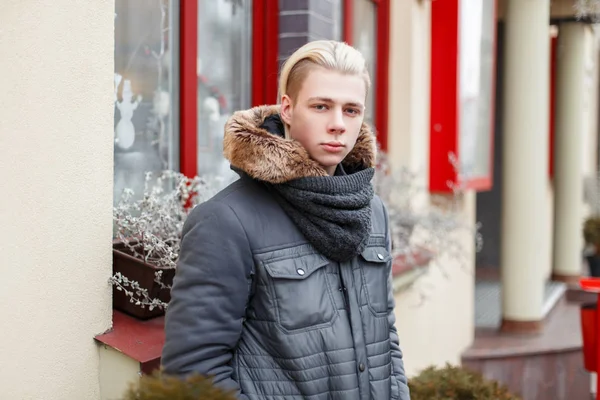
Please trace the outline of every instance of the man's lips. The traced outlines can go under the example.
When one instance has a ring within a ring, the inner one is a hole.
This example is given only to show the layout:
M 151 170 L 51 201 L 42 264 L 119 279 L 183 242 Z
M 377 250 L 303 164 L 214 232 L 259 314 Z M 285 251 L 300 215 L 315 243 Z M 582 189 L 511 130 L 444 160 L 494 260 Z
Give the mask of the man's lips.
M 321 144 L 327 146 L 332 147 L 346 147 L 340 142 L 325 142 L 327 143 L 323 143 Z
M 325 151 L 332 153 L 336 153 L 341 152 L 344 148 L 345 147 L 342 143 L 338 142 L 328 142 L 326 143 L 322 143 L 321 145 Z

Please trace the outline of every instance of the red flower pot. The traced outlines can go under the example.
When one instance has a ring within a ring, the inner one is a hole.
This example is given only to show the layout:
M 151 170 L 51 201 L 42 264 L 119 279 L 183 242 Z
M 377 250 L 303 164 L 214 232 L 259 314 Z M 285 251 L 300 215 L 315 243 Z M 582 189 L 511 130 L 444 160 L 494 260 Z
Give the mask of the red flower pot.
M 597 312 L 597 307 L 595 303 L 581 304 L 580 315 L 581 313 L 581 323 L 583 342 L 584 363 L 585 369 L 591 372 L 595 372 L 597 367 L 596 362 L 597 335 L 596 328 L 597 322 L 596 318 Z

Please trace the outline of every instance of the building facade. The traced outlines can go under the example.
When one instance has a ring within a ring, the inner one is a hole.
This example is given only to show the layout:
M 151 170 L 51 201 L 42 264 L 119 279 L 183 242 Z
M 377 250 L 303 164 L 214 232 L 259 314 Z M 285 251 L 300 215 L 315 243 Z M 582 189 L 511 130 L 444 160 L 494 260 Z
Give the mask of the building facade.
M 425 192 L 411 201 L 416 209 L 425 208 L 453 195 L 447 183 L 462 183 L 463 189 L 454 200 L 455 211 L 467 226 L 483 222 L 484 249 L 478 256 L 472 231 L 456 233 L 464 262 L 443 256 L 415 268 L 399 268 L 395 277 L 397 326 L 409 376 L 430 365 L 459 364 L 477 340 L 479 315 L 493 315 L 490 327 L 501 332 L 539 333 L 552 302 L 545 289 L 553 282 L 574 282 L 582 273 L 580 223 L 588 211 L 582 197 L 584 177 L 595 176 L 597 166 L 598 40 L 589 23 L 573 18 L 572 1 L 342 0 L 105 0 L 78 4 L 68 1 L 21 0 L 8 2 L 0 16 L 0 48 L 6 56 L 0 64 L 5 81 L 0 119 L 0 162 L 6 177 L 0 212 L 5 277 L 0 302 L 7 327 L 0 336 L 0 351 L 12 365 L 0 379 L 6 398 L 85 399 L 114 398 L 153 361 L 147 352 L 160 350 L 160 327 L 122 334 L 126 341 L 148 340 L 150 349 L 131 353 L 94 337 L 117 327 L 111 304 L 112 207 L 125 187 L 141 194 L 145 171 L 178 170 L 187 175 L 213 177 L 224 185 L 233 177 L 221 154 L 223 124 L 235 110 L 277 102 L 277 73 L 282 61 L 302 44 L 315 39 L 341 39 L 357 47 L 368 60 L 374 82 L 367 104 L 367 117 L 393 167 L 410 167 Z M 489 288 L 479 281 L 481 271 L 496 271 L 497 303 L 478 308 L 478 295 Z M 455 154 L 459 167 L 454 169 L 448 154 Z

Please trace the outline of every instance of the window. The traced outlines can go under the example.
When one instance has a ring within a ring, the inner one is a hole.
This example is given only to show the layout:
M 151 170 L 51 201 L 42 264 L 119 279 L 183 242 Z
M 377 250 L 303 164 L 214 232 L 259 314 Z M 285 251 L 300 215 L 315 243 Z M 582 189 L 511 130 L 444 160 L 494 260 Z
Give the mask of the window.
M 234 111 L 275 101 L 277 88 L 278 50 L 278 0 L 115 0 L 115 142 L 114 203 L 119 201 L 124 188 L 134 189 L 137 199 L 143 193 L 146 172 L 158 172 L 165 169 L 179 171 L 188 176 L 196 175 L 225 178 L 221 183 L 225 184 L 236 177 L 222 155 L 224 123 Z
M 459 112 L 460 133 L 459 147 L 460 161 L 460 170 L 466 179 L 491 179 L 491 148 L 493 112 L 495 57 L 495 1 L 462 0 L 459 12 L 459 86 L 458 90 L 460 102 Z
M 224 124 L 234 111 L 251 107 L 252 19 L 252 0 L 200 0 L 198 4 L 197 85 L 197 126 L 198 138 L 197 167 L 199 175 L 226 178 L 225 182 L 230 179 L 234 179 L 236 175 L 230 170 L 228 161 L 223 158 L 223 134 Z
M 352 0 L 353 4 L 353 15 L 352 22 L 353 26 L 352 39 L 353 46 L 359 50 L 367 60 L 370 75 L 372 83 L 372 89 L 369 91 L 366 102 L 365 121 L 371 125 L 374 125 L 374 116 L 375 104 L 374 99 L 376 88 L 376 76 L 375 71 L 377 60 L 377 35 L 376 26 L 377 12 L 375 2 L 368 0 Z
M 133 189 L 137 197 L 143 193 L 145 171 L 156 172 L 165 169 L 178 169 L 178 145 L 176 125 L 177 119 L 174 109 L 178 93 L 174 80 L 178 57 L 177 48 L 173 43 L 174 39 L 173 30 L 178 30 L 175 0 L 115 0 L 115 61 L 114 164 L 114 203 L 118 202 L 124 188 Z
M 372 81 L 372 85 L 366 101 L 365 121 L 373 127 L 382 150 L 387 150 L 388 102 L 388 77 L 390 0 L 343 0 L 343 6 L 344 20 L 343 39 L 349 44 L 354 46 L 365 56 Z
M 480 191 L 489 190 L 492 186 L 493 142 L 496 53 L 496 4 L 494 0 L 481 1 L 469 0 L 459 2 L 443 1 L 433 2 L 431 7 L 431 60 L 430 83 L 431 87 L 430 126 L 430 190 L 434 192 L 450 192 L 454 184 Z M 449 155 L 454 155 L 456 162 L 450 162 Z

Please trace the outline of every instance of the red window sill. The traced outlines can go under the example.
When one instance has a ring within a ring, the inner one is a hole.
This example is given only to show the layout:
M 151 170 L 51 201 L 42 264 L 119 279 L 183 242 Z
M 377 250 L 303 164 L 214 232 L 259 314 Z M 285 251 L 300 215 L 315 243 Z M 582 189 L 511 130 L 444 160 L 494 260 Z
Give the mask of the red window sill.
M 97 341 L 118 351 L 140 363 L 141 373 L 148 374 L 160 367 L 161 354 L 165 342 L 164 323 L 164 316 L 145 321 L 138 320 L 118 311 L 113 311 L 113 326 L 111 330 L 95 337 Z M 415 249 L 411 254 L 398 256 L 394 260 L 392 274 L 395 280 L 413 273 L 417 270 L 424 271 L 433 258 L 433 253 L 425 249 Z
M 159 317 L 146 321 L 138 320 L 120 312 L 113 310 L 113 328 L 107 332 L 95 337 L 97 341 L 118 351 L 140 363 L 140 368 L 143 374 L 149 374 L 160 366 L 161 353 L 165 342 L 164 323 L 164 317 Z
M 428 266 L 434 257 L 434 253 L 432 251 L 422 248 L 415 248 L 408 254 L 404 254 L 396 256 L 392 267 L 392 273 L 393 277 L 405 274 L 416 269 L 421 269 Z
M 429 266 L 435 255 L 432 251 L 422 248 L 415 248 L 408 254 L 399 255 L 395 257 L 392 268 L 393 284 L 394 293 L 410 288 L 413 283 L 420 277 L 427 272 Z

